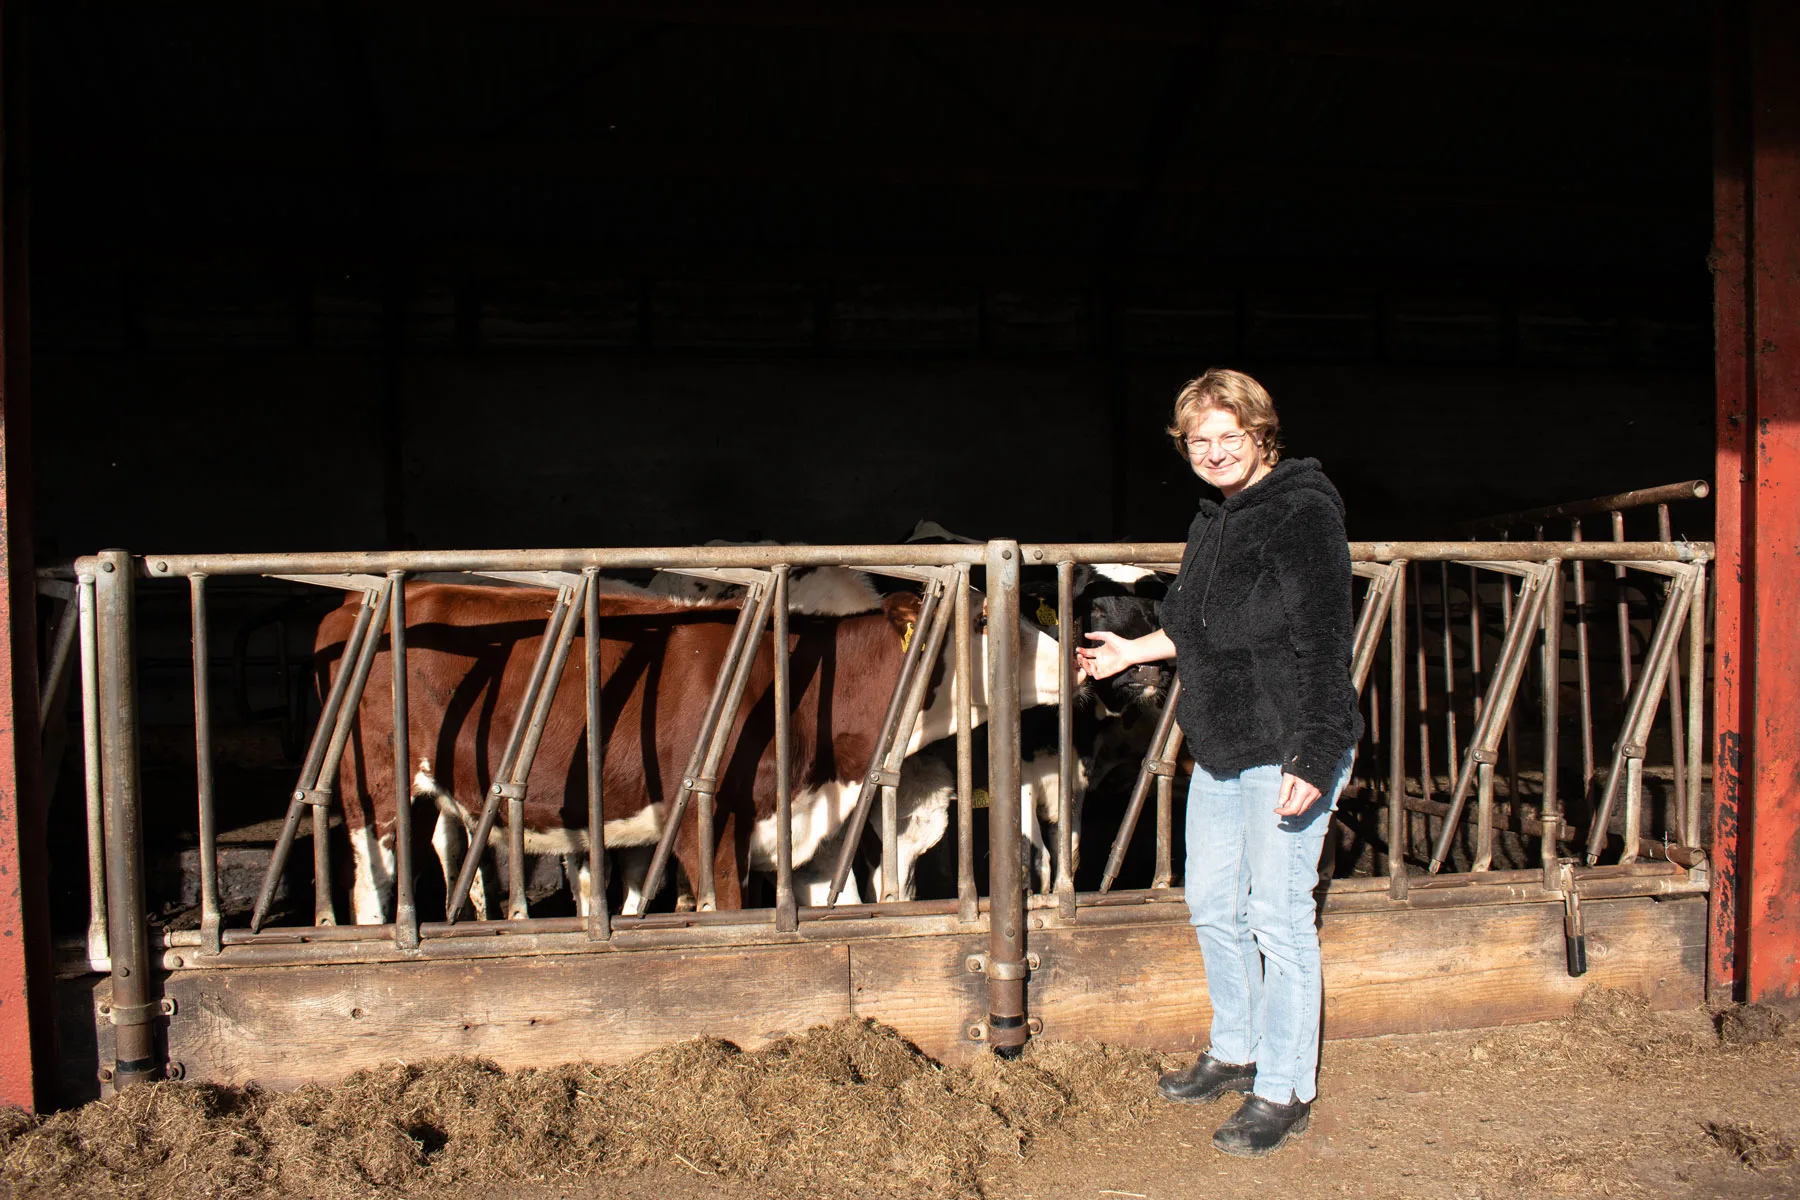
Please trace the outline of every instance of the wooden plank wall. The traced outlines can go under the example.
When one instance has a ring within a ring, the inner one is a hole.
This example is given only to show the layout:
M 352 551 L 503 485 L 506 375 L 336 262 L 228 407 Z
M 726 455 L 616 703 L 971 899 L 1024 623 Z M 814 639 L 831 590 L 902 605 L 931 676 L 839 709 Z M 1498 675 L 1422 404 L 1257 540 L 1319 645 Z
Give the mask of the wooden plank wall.
M 681 1038 L 707 1033 L 752 1048 L 813 1025 L 856 1015 L 883 1021 L 944 1062 L 966 1061 L 982 1051 L 965 1033 L 984 1013 L 985 978 L 966 969 L 966 958 L 985 949 L 985 936 L 961 934 L 707 951 L 655 951 L 438 963 L 185 970 L 167 978 L 164 991 L 178 1003 L 168 1029 L 170 1055 L 192 1078 L 280 1087 L 330 1080 L 375 1063 L 457 1054 L 479 1054 L 511 1068 L 576 1060 L 620 1061 Z M 1585 904 L 1591 970 L 1582 980 L 1566 976 L 1559 905 L 1522 905 L 1335 915 L 1324 926 L 1328 1038 L 1491 1026 L 1560 1017 L 1590 984 L 1630 989 L 1662 1009 L 1697 1004 L 1703 999 L 1705 898 L 1597 900 Z M 1185 922 L 1036 931 L 1031 942 L 1043 963 L 1031 980 L 1031 1011 L 1044 1022 L 1043 1036 L 1185 1051 L 1204 1046 L 1209 1013 L 1200 953 Z M 87 1035 L 104 982 L 66 986 L 67 1051 L 94 1060 L 66 1063 L 65 1086 L 92 1092 L 93 1070 L 109 1051 L 110 1028 Z

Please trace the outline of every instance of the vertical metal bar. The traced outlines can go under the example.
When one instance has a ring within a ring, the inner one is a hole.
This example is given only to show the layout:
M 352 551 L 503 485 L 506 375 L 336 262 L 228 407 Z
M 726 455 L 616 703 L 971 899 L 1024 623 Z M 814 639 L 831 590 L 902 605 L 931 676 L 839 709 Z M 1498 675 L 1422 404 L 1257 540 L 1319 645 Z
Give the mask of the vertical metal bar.
M 125 551 L 110 550 L 99 553 L 100 569 L 96 581 L 96 612 L 104 789 L 112 1016 L 115 1024 L 114 1086 L 118 1089 L 157 1078 L 163 1072 L 155 1034 L 156 1006 L 152 987 L 145 892 L 139 756 L 132 561 Z
M 1669 670 L 1667 689 L 1673 779 L 1674 815 L 1664 828 L 1679 838 L 1687 823 L 1686 815 L 1690 793 L 1687 783 L 1686 758 L 1684 739 L 1681 670 L 1677 667 Z M 1669 506 L 1663 502 L 1657 506 L 1659 540 L 1665 542 L 1672 540 Z M 1664 586 L 1665 603 L 1673 587 L 1672 583 Z
M 1622 565 L 1615 565 L 1617 619 L 1621 661 L 1621 696 L 1629 696 L 1633 679 L 1633 669 L 1631 647 L 1629 606 L 1626 592 L 1627 568 Z M 1623 512 L 1614 510 L 1610 515 L 1611 519 L 1612 541 L 1619 542 L 1625 541 Z
M 989 592 L 987 654 L 988 659 L 990 832 L 988 995 L 988 1040 L 999 1051 L 1023 1046 L 1028 1036 L 1025 1013 L 1026 944 L 1025 899 L 1021 866 L 1020 712 L 1019 657 L 1019 550 L 1016 541 L 989 541 L 985 562 Z
M 189 575 L 196 749 L 196 771 L 199 847 L 202 954 L 217 955 L 221 948 L 221 923 L 218 872 L 210 707 L 208 628 L 204 572 Z
M 793 886 L 792 793 L 792 742 L 791 653 L 789 627 L 790 567 L 784 564 L 773 567 L 772 606 L 774 736 L 775 742 L 777 843 L 776 927 L 780 932 L 796 932 L 798 927 L 797 902 Z
M 64 694 L 65 677 L 70 666 L 79 620 L 79 604 L 77 596 L 71 595 L 63 606 L 53 637 L 51 654 L 40 684 L 38 711 L 38 729 L 41 737 L 47 728 L 51 713 Z
M 978 918 L 978 892 L 974 874 L 973 811 L 973 733 L 972 726 L 974 669 L 970 565 L 959 564 L 956 571 L 953 612 L 955 633 L 953 695 L 956 728 L 957 826 L 957 890 L 960 922 L 973 924 Z
M 1472 563 L 1469 567 L 1470 584 L 1469 589 L 1470 604 L 1469 621 L 1471 663 L 1471 688 L 1473 699 L 1473 718 L 1478 724 L 1482 715 L 1486 686 L 1482 663 L 1482 630 L 1479 569 Z
M 1059 767 L 1060 814 L 1055 835 L 1054 887 L 1060 916 L 1068 920 L 1075 918 L 1076 902 L 1073 865 L 1078 764 L 1074 741 L 1075 655 L 1081 636 L 1074 610 L 1074 563 L 1064 561 L 1057 564 L 1059 643 L 1058 759 Z M 1161 817 L 1163 798 L 1159 788 L 1159 862 L 1166 858 Z
M 1562 808 L 1559 793 L 1560 751 L 1561 641 L 1564 616 L 1562 563 L 1552 558 L 1543 608 L 1542 691 L 1543 786 L 1539 816 L 1542 829 L 1540 859 L 1544 872 L 1544 886 L 1547 891 L 1556 890 L 1560 876 L 1560 861 L 1556 835 L 1562 824 Z
M 419 946 L 418 920 L 414 889 L 411 769 L 407 649 L 405 571 L 388 572 L 392 717 L 392 755 L 394 766 L 395 821 L 394 828 L 394 933 L 397 946 L 405 950 Z
M 587 735 L 587 764 L 589 851 L 586 891 L 587 936 L 594 940 L 610 940 L 611 926 L 607 903 L 606 856 L 604 821 L 603 784 L 605 733 L 602 709 L 602 649 L 599 606 L 598 569 L 589 567 L 583 570 L 585 719 Z
M 89 922 L 87 936 L 87 951 L 90 967 L 109 958 L 106 878 L 105 804 L 102 768 L 98 642 L 96 625 L 95 576 L 83 573 L 77 579 L 77 601 L 79 605 L 83 727 L 83 750 L 88 866 Z
M 1701 844 L 1700 815 L 1701 780 L 1704 728 L 1705 681 L 1705 637 L 1707 609 L 1706 567 L 1702 565 L 1696 570 L 1693 600 L 1690 608 L 1687 752 L 1687 792 L 1689 800 L 1682 840 L 1687 847 L 1698 850 Z
M 1407 892 L 1406 865 L 1408 834 L 1405 804 L 1406 760 L 1404 734 L 1406 675 L 1406 562 L 1397 559 L 1390 613 L 1390 728 L 1395 732 L 1389 743 L 1388 814 L 1389 859 L 1388 864 L 1390 898 L 1403 899 Z
M 1158 775 L 1156 782 L 1156 834 L 1155 867 L 1151 885 L 1152 889 L 1166 889 L 1172 885 L 1173 795 L 1174 781 L 1172 775 Z
M 1580 559 L 1572 563 L 1575 602 L 1582 767 L 1582 794 L 1584 798 L 1590 795 L 1595 775 L 1595 758 L 1593 734 L 1592 695 L 1588 623 L 1587 593 L 1585 586 L 1585 565 Z M 1578 519 L 1572 522 L 1571 541 L 1582 542 L 1582 523 Z
M 1427 638 L 1423 606 L 1423 567 L 1415 563 L 1412 567 L 1413 575 L 1413 615 L 1417 633 L 1416 668 L 1418 693 L 1416 703 L 1420 757 L 1421 798 L 1428 803 L 1431 799 L 1432 790 L 1428 690 Z
M 339 668 L 329 688 L 303 764 L 284 824 L 271 857 L 251 920 L 252 932 L 259 930 L 265 920 L 295 839 L 300 816 L 311 806 L 328 749 L 335 734 L 353 673 L 353 663 L 360 660 L 362 648 L 376 617 L 371 594 L 365 593 L 339 663 Z
M 896 785 L 882 785 L 879 792 L 881 809 L 880 837 L 881 845 L 881 876 L 878 897 L 883 903 L 899 900 L 898 815 L 898 790 Z
M 1441 561 L 1439 565 L 1440 585 L 1440 602 L 1445 696 L 1446 768 L 1447 779 L 1452 782 L 1459 760 L 1458 749 L 1455 675 L 1452 648 L 1452 620 L 1449 593 L 1449 580 L 1448 563 Z M 1431 840 L 1430 818 L 1421 816 L 1426 842 Z

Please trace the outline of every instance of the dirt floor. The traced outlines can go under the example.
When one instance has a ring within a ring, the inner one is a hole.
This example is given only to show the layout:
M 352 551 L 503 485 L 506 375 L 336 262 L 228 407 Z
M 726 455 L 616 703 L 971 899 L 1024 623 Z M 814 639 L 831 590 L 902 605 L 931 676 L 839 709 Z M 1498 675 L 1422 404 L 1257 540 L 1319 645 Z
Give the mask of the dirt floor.
M 1235 1101 L 1194 1108 L 1162 1103 L 1152 1092 L 1155 1072 L 1178 1061 L 1142 1052 L 1071 1044 L 1040 1044 L 1015 1063 L 986 1058 L 968 1070 L 939 1067 L 884 1028 L 853 1022 L 820 1028 L 751 1054 L 702 1038 L 623 1065 L 505 1073 L 473 1060 L 446 1060 L 363 1072 L 334 1087 L 265 1094 L 191 1084 L 159 1084 L 45 1119 L 0 1113 L 0 1193 L 35 1200 L 52 1197 L 457 1197 L 461 1200 L 664 1200 L 874 1197 L 1142 1200 L 1207 1196 L 1372 1197 L 1800 1196 L 1800 1031 L 1765 1009 L 1650 1014 L 1636 997 L 1596 990 L 1567 1021 L 1504 1030 L 1327 1043 L 1312 1129 L 1271 1159 L 1237 1160 L 1215 1153 L 1208 1139 Z

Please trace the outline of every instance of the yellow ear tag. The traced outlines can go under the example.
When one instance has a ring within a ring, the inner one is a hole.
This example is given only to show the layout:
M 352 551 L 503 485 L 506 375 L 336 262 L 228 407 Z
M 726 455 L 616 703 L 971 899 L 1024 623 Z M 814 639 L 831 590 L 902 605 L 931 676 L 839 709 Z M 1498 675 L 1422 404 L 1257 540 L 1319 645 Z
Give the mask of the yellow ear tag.
M 901 646 L 903 655 L 908 651 L 910 644 L 915 632 L 916 627 L 914 622 L 909 621 L 906 626 L 903 634 Z
M 977 809 L 988 808 L 991 802 L 989 792 L 985 789 L 975 789 L 971 798 L 972 808 Z
M 1038 607 L 1035 615 L 1038 625 L 1046 627 L 1055 627 L 1059 625 L 1058 611 L 1050 605 L 1047 600 L 1040 598 Z

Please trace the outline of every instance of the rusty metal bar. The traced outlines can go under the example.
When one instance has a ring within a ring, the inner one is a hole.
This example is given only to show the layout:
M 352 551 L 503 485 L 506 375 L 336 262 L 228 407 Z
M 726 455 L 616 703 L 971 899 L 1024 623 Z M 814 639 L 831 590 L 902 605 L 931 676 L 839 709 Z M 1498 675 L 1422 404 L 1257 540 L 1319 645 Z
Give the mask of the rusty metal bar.
M 1433 849 L 1429 872 L 1435 875 L 1447 859 L 1470 790 L 1476 780 L 1479 765 L 1496 762 L 1500 730 L 1511 707 L 1541 615 L 1545 592 L 1543 568 L 1530 568 L 1523 583 L 1523 595 L 1505 635 L 1464 761 L 1461 765 L 1445 822 Z M 1491 788 L 1488 802 L 1491 809 Z
M 876 788 L 898 784 L 898 764 L 889 767 L 890 752 L 909 741 L 919 710 L 910 706 L 916 677 L 928 684 L 931 666 L 924 656 L 941 650 L 944 627 L 943 615 L 940 611 L 943 588 L 940 580 L 932 579 L 925 590 L 921 612 L 912 632 L 875 744 L 867 776 L 858 784 L 858 796 L 846 826 L 827 896 L 826 907 L 834 906 L 848 878 L 857 847 L 876 796 Z M 896 884 L 886 873 L 888 857 L 885 843 L 883 849 L 884 891 Z M 989 648 L 991 654 L 992 638 L 990 622 Z
M 1181 734 L 1176 716 L 1182 685 L 1178 674 L 1172 680 L 1139 771 L 1119 830 L 1110 849 L 1099 892 L 1109 892 L 1117 878 L 1148 794 L 1152 779 L 1172 773 Z
M 1478 725 L 1482 717 L 1486 684 L 1482 663 L 1482 629 L 1479 569 L 1472 564 L 1468 566 L 1470 583 L 1469 588 L 1470 602 L 1469 625 L 1471 652 L 1471 685 L 1474 720 Z
M 773 683 L 777 840 L 776 927 L 784 933 L 798 930 L 798 907 L 793 885 L 792 776 L 792 736 L 791 653 L 789 629 L 790 568 L 783 563 L 773 567 L 772 599 Z
M 217 850 L 210 701 L 208 626 L 204 574 L 189 576 L 196 750 L 196 781 L 198 813 L 202 954 L 218 954 L 221 947 L 221 919 L 217 867 Z
M 1406 861 L 1409 829 L 1406 811 L 1406 739 L 1404 734 L 1406 675 L 1406 562 L 1400 560 L 1394 564 L 1394 579 L 1389 617 L 1390 647 L 1390 721 L 1388 799 L 1388 865 L 1390 897 L 1398 899 L 1406 896 L 1408 887 Z
M 1690 793 L 1687 784 L 1686 758 L 1682 720 L 1683 709 L 1682 698 L 1681 671 L 1677 668 L 1669 670 L 1667 688 L 1673 779 L 1674 817 L 1664 827 L 1678 831 L 1685 829 L 1687 822 L 1686 815 Z M 1658 533 L 1661 540 L 1671 541 L 1671 524 L 1668 504 L 1657 504 Z M 1665 600 L 1673 584 L 1665 584 L 1663 589 Z
M 1629 760 L 1643 758 L 1645 739 L 1666 683 L 1662 676 L 1669 669 L 1680 626 L 1685 620 L 1694 591 L 1695 570 L 1679 575 L 1657 623 L 1638 686 L 1628 695 L 1627 712 L 1613 755 L 1611 769 L 1588 837 L 1587 856 L 1590 866 L 1597 861 L 1607 833 L 1611 811 L 1620 788 L 1621 773 L 1630 774 Z M 1641 835 L 1641 826 L 1628 826 L 1624 837 L 1626 861 L 1636 856 L 1636 838 Z
M 1427 641 L 1423 602 L 1423 569 L 1416 564 L 1412 566 L 1413 578 L 1412 605 L 1417 637 L 1416 661 L 1418 738 L 1420 755 L 1421 798 L 1430 801 L 1432 787 L 1428 691 Z
M 103 771 L 106 810 L 105 833 L 111 978 L 110 1014 L 115 1026 L 114 1087 L 119 1089 L 158 1078 L 164 1070 L 155 1029 L 159 1011 L 153 987 L 144 880 L 134 616 L 134 584 L 129 554 L 115 550 L 96 555 L 96 608 Z
M 955 669 L 952 684 L 956 731 L 957 827 L 957 890 L 959 919 L 966 923 L 974 923 L 978 918 L 978 893 L 974 873 L 973 813 L 974 793 L 972 712 L 974 670 L 970 567 L 960 563 L 956 568 L 953 614 L 955 634 Z
M 1579 682 L 1579 699 L 1582 760 L 1582 794 L 1584 798 L 1590 796 L 1595 776 L 1595 758 L 1593 736 L 1592 690 L 1589 642 L 1587 597 L 1584 562 L 1577 560 L 1571 563 L 1575 593 L 1577 651 Z M 1578 518 L 1572 524 L 1572 540 L 1582 541 L 1581 523 Z
M 1369 578 L 1371 582 L 1365 594 L 1353 636 L 1352 679 L 1354 690 L 1361 695 L 1372 669 L 1381 632 L 1392 604 L 1395 574 L 1391 564 L 1373 567 L 1353 568 L 1354 574 Z M 1372 740 L 1379 741 L 1376 733 Z
M 750 629 L 756 617 L 758 589 L 753 585 L 743 597 L 728 646 L 696 736 L 695 746 L 688 760 L 681 787 L 677 790 L 644 883 L 643 903 L 647 907 L 660 889 L 680 826 L 684 818 L 712 741 L 715 737 L 737 664 L 744 655 L 752 652 Z M 711 846 L 703 840 L 698 840 L 699 850 L 697 857 L 707 864 L 703 869 L 711 876 Z M 701 834 L 711 829 L 710 813 L 702 826 L 697 813 L 695 822 Z
M 795 566 L 837 565 L 875 569 L 897 562 L 936 567 L 982 562 L 980 545 L 743 546 L 461 551 L 407 551 L 271 554 L 144 555 L 135 567 L 144 578 L 177 578 L 199 571 L 215 577 L 304 573 L 385 575 L 386 571 L 429 572 L 489 572 L 509 570 L 552 570 L 577 573 L 588 567 L 608 570 L 738 566 L 766 569 L 779 561 Z M 1347 544 L 1352 562 L 1429 561 L 1499 561 L 1563 559 L 1692 562 L 1710 561 L 1715 551 L 1711 542 L 1578 544 L 1559 542 L 1378 541 Z M 1175 563 L 1181 559 L 1182 543 L 1083 543 L 1032 545 L 1034 561 Z M 76 559 L 75 569 L 92 571 L 97 559 Z
M 365 591 L 352 631 L 346 640 L 336 676 L 331 683 L 303 763 L 282 829 L 271 857 L 252 916 L 250 927 L 253 932 L 262 927 L 295 839 L 300 815 L 312 805 L 313 796 L 330 740 L 334 734 L 353 671 L 351 666 L 359 657 L 375 616 L 371 595 Z
M 396 946 L 407 950 L 419 945 L 418 917 L 414 889 L 411 768 L 406 613 L 405 572 L 393 571 L 388 576 L 392 718 L 391 750 L 394 767 L 395 822 L 394 827 L 394 925 Z M 372 851 L 379 851 L 379 829 L 375 841 Z
M 989 736 L 990 841 L 988 979 L 986 1040 L 1002 1053 L 1023 1046 L 1029 1036 L 1025 1011 L 1027 967 L 1026 898 L 1021 859 L 1020 713 L 1019 654 L 1019 584 L 1020 546 L 1012 541 L 990 541 L 986 548 L 986 577 L 989 590 L 987 645 Z
M 950 608 L 943 604 L 944 580 L 929 580 L 927 607 L 931 608 L 931 618 L 925 628 L 915 631 L 915 638 L 924 640 L 925 644 L 908 685 L 899 723 L 881 761 L 883 765 L 882 795 L 885 801 L 892 792 L 897 805 L 897 786 L 913 735 L 923 711 L 934 667 L 940 656 L 949 628 Z M 884 829 L 882 894 L 878 899 L 892 901 L 900 900 L 896 825 L 891 841 Z M 887 865 L 891 856 L 895 866 L 891 872 Z M 860 836 L 860 824 L 854 832 Z M 890 855 L 889 844 L 895 847 Z
M 1449 581 L 1448 562 L 1439 564 L 1444 686 L 1445 690 L 1446 754 L 1447 774 L 1455 769 L 1458 758 L 1458 750 L 1455 678 L 1451 629 L 1452 621 L 1449 594 Z M 1429 821 L 1425 826 L 1429 836 Z
M 1687 847 L 1697 850 L 1701 847 L 1701 782 L 1704 730 L 1707 593 L 1706 570 L 1702 568 L 1696 572 L 1693 599 L 1690 606 L 1687 759 L 1689 803 L 1683 841 Z
M 539 688 L 531 720 L 510 772 L 509 809 L 509 851 L 515 862 L 515 869 L 510 881 L 509 919 L 521 919 L 528 916 L 528 901 L 524 881 L 524 807 L 530 773 L 544 731 L 549 719 L 570 652 L 589 577 L 583 575 L 573 587 L 560 589 L 556 598 L 561 618 L 557 630 L 552 658 Z
M 713 818 L 719 778 L 727 748 L 731 742 L 741 704 L 757 659 L 758 648 L 770 617 L 772 589 L 766 576 L 746 593 L 743 603 L 752 611 L 746 639 L 729 674 L 730 682 L 723 704 L 715 719 L 699 776 L 683 783 L 693 791 L 699 851 L 697 858 L 700 877 L 695 883 L 697 909 L 707 913 L 717 909 L 716 886 L 713 870 L 717 844 Z
M 585 585 L 583 592 L 585 724 L 587 739 L 587 764 L 589 851 L 585 886 L 586 916 L 585 933 L 590 940 L 605 941 L 611 938 L 612 928 L 607 899 L 606 856 L 603 788 L 605 733 L 602 708 L 602 646 L 597 568 L 583 570 Z
M 1504 741 L 1508 768 L 1508 798 L 1516 802 L 1519 794 L 1519 781 L 1517 743 L 1517 723 L 1516 710 L 1509 706 L 1506 717 Z M 1511 586 L 1502 586 L 1501 593 L 1503 626 L 1510 628 L 1513 614 L 1513 599 Z
M 1556 887 L 1562 868 L 1557 842 L 1563 814 L 1559 793 L 1560 752 L 1561 644 L 1564 615 L 1562 563 L 1551 562 L 1549 568 L 1543 605 L 1542 690 L 1543 783 L 1539 809 L 1541 833 L 1540 857 L 1546 891 Z M 1516 796 L 1512 798 L 1513 817 L 1523 823 L 1519 800 Z
M 1076 910 L 1073 870 L 1075 819 L 1075 799 L 1078 777 L 1074 733 L 1075 654 L 1082 632 L 1077 626 L 1074 605 L 1074 563 L 1057 563 L 1059 645 L 1058 747 L 1060 814 L 1056 829 L 1054 887 L 1060 915 L 1073 920 Z M 1162 809 L 1165 803 L 1159 788 L 1159 861 L 1162 856 Z
M 1633 679 L 1633 666 L 1631 649 L 1629 604 L 1626 592 L 1627 567 L 1617 564 L 1614 569 L 1615 577 L 1617 622 L 1620 647 L 1622 695 L 1630 695 Z M 1615 510 L 1611 515 L 1612 540 L 1617 543 L 1624 541 L 1623 513 Z
M 1710 484 L 1704 480 L 1691 480 L 1678 483 L 1630 491 L 1589 499 L 1481 518 L 1468 524 L 1469 529 L 1501 529 L 1547 523 L 1551 521 L 1617 513 L 1640 507 L 1680 500 L 1704 498 L 1710 494 Z
M 109 957 L 106 874 L 105 804 L 102 757 L 102 730 L 100 714 L 99 653 L 96 620 L 96 575 L 84 572 L 77 578 L 77 601 L 79 608 L 83 727 L 83 752 L 88 878 L 89 920 L 86 941 L 88 962 L 92 969 L 110 969 L 100 967 Z
M 312 809 L 314 868 L 314 917 L 316 925 L 334 925 L 336 921 L 331 892 L 332 877 L 329 830 L 329 802 L 336 789 L 339 765 L 357 720 L 359 705 L 379 647 L 381 629 L 391 597 L 392 587 L 384 581 L 376 597 L 370 624 L 364 627 L 364 635 L 324 758 L 308 799 Z
M 1172 775 L 1158 775 L 1156 782 L 1156 838 L 1154 872 L 1151 885 L 1152 889 L 1165 889 L 1172 886 L 1173 798 L 1174 780 Z

